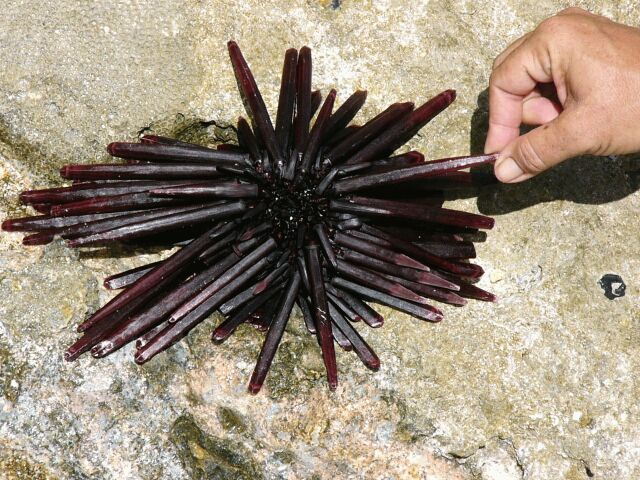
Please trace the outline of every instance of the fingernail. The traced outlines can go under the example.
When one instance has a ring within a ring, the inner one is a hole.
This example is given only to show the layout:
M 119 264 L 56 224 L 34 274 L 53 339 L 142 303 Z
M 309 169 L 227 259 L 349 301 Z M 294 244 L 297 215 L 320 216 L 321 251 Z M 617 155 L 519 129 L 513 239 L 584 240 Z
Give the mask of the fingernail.
M 494 172 L 497 178 L 502 182 L 508 183 L 516 179 L 524 174 L 523 170 L 519 166 L 512 157 L 507 157 L 505 158 L 500 158 L 495 162 Z

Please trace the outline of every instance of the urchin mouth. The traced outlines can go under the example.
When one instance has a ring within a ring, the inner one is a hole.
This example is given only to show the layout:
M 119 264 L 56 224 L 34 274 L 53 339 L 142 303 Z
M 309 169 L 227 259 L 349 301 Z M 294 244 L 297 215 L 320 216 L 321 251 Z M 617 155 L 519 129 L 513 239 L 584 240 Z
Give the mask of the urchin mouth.
M 287 244 L 293 249 L 300 248 L 300 238 L 307 235 L 309 226 L 326 221 L 328 213 L 328 202 L 326 197 L 317 194 L 317 188 L 320 180 L 315 176 L 308 175 L 298 182 L 279 177 L 274 178 L 261 187 L 261 191 L 266 207 L 266 214 L 271 224 L 274 237 L 280 242 Z

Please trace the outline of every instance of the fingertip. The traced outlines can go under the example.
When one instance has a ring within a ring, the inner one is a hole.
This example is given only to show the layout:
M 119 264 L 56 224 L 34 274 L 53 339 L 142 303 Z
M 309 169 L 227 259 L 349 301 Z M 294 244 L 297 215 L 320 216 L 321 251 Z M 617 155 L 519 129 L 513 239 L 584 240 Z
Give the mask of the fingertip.
M 522 175 L 513 179 L 513 180 L 507 182 L 503 182 L 506 183 L 513 184 L 520 183 L 529 179 L 535 176 L 534 174 L 526 173 Z
M 509 183 L 513 182 L 524 174 L 524 172 L 513 158 L 508 156 L 500 156 L 496 161 L 494 165 L 494 174 L 502 183 Z
M 511 142 L 519 136 L 519 127 L 513 127 L 492 123 L 490 123 L 489 130 L 487 134 L 487 138 L 485 142 L 484 151 L 485 154 L 490 154 L 499 152 Z

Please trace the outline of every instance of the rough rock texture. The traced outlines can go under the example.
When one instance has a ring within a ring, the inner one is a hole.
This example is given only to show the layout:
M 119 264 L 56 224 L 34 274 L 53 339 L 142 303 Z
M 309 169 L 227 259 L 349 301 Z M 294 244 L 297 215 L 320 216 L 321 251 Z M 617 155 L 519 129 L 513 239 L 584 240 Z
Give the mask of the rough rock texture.
M 640 383 L 640 242 L 639 159 L 585 159 L 577 159 L 527 184 L 483 190 L 478 198 L 454 200 L 461 207 L 497 216 L 497 226 L 479 250 L 479 260 L 488 272 L 481 284 L 501 297 L 497 305 L 474 303 L 463 309 L 448 308 L 446 321 L 434 327 L 395 313 L 381 330 L 364 333 L 383 361 L 380 373 L 368 373 L 353 355 L 340 355 L 341 385 L 333 395 L 326 389 L 318 348 L 295 321 L 290 325 L 263 393 L 253 398 L 245 390 L 262 335 L 248 327 L 220 348 L 207 340 L 214 318 L 197 330 L 194 336 L 142 368 L 133 364 L 130 347 L 100 362 L 85 357 L 70 365 L 61 360 L 64 347 L 75 338 L 74 325 L 109 297 L 99 284 L 106 274 L 149 261 L 158 253 L 129 250 L 76 253 L 58 243 L 42 248 L 21 247 L 19 235 L 0 235 L 0 477 L 12 479 L 360 478 L 375 479 L 631 479 L 640 477 Z M 363 118 L 400 99 L 422 101 L 446 87 L 459 90 L 456 104 L 424 130 L 414 144 L 432 156 L 463 154 L 481 149 L 486 118 L 486 86 L 492 58 L 511 41 L 566 4 L 550 0 L 501 0 L 483 5 L 469 0 L 363 2 L 326 0 L 220 2 L 212 0 L 14 1 L 4 3 L 0 23 L 0 217 L 28 212 L 16 202 L 19 190 L 57 182 L 57 167 L 66 162 L 96 162 L 106 159 L 103 145 L 115 139 L 133 138 L 142 129 L 210 143 L 229 134 L 224 126 L 242 112 L 225 49 L 226 40 L 236 38 L 253 67 L 270 108 L 275 107 L 282 55 L 287 46 L 308 44 L 314 49 L 315 87 L 337 87 L 342 99 L 357 87 L 370 90 Z M 640 25 L 640 13 L 634 0 L 579 3 L 624 22 Z M 626 296 L 610 302 L 597 283 L 606 273 L 620 274 L 627 284 Z

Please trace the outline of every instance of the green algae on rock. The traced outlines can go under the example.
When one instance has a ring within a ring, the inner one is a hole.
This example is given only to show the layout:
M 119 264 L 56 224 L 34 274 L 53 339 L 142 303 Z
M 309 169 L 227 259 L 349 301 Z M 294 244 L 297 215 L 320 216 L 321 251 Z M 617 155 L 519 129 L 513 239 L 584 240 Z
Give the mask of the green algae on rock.
M 191 415 L 182 415 L 177 418 L 171 427 L 170 436 L 171 441 L 178 451 L 179 456 L 185 468 L 190 472 L 193 479 L 246 480 L 259 480 L 263 478 L 259 468 L 251 460 L 251 455 L 239 444 L 207 435 L 198 425 Z

